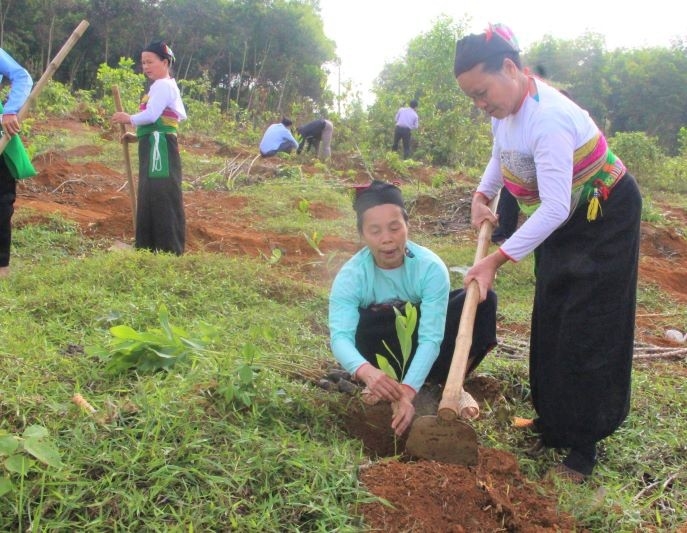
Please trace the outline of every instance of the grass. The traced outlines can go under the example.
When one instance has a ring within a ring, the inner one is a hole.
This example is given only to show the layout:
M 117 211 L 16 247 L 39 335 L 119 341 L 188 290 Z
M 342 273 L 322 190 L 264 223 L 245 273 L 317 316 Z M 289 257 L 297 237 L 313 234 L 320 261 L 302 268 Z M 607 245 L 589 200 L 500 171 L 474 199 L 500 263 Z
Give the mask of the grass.
M 315 280 L 307 281 L 280 263 L 270 265 L 265 260 L 196 253 L 178 257 L 137 252 L 107 252 L 108 243 L 85 239 L 74 225 L 54 215 L 37 222 L 22 208 L 15 217 L 13 274 L 0 285 L 0 430 L 16 436 L 32 423 L 44 426 L 61 454 L 63 467 L 58 470 L 35 462 L 24 477 L 0 467 L 0 476 L 12 479 L 13 490 L 0 497 L 0 531 L 365 531 L 356 507 L 373 498 L 357 482 L 356 467 L 365 460 L 360 443 L 346 436 L 336 418 L 331 396 L 314 387 L 308 379 L 330 359 L 326 326 L 327 287 Z M 687 423 L 682 415 L 687 409 L 686 362 L 636 363 L 631 414 L 621 429 L 602 443 L 600 465 L 591 483 L 581 487 L 560 485 L 560 506 L 590 531 L 671 531 L 687 523 Z M 272 180 L 242 186 L 240 194 L 250 196 L 250 212 L 260 212 L 262 228 L 295 233 L 314 231 L 356 239 L 348 189 L 337 181 L 309 176 L 299 170 Z M 171 322 L 194 334 L 209 324 L 218 332 L 213 344 L 166 372 L 109 374 L 96 351 L 110 340 L 109 326 L 124 324 L 141 331 L 157 326 L 159 305 L 168 306 Z M 526 359 L 512 359 L 497 350 L 479 369 L 502 382 L 504 398 L 486 406 L 476 426 L 481 444 L 514 452 L 526 477 L 538 481 L 557 452 L 530 459 L 522 453 L 527 436 L 508 427 L 511 416 L 531 416 Z M 531 303 L 532 263 L 528 259 L 498 273 L 500 325 L 527 327 Z M 439 238 L 411 231 L 411 238 L 434 249 L 450 267 L 471 264 L 475 245 L 471 239 Z M 640 287 L 640 303 L 647 312 L 667 313 L 676 307 L 658 287 Z M 312 220 L 301 199 L 341 211 L 340 219 Z M 74 393 L 81 393 L 98 411 L 91 415 L 71 402 Z M 452 274 L 452 286 L 461 285 L 460 274 Z

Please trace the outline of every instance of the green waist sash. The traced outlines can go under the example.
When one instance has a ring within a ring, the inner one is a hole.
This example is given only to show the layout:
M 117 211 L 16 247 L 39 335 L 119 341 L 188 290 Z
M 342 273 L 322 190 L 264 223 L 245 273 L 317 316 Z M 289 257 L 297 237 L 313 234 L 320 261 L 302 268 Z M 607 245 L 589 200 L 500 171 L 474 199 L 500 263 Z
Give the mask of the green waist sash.
M 138 126 L 136 130 L 136 134 L 139 139 L 148 135 L 152 135 L 152 140 L 150 148 L 150 152 L 148 170 L 148 178 L 169 178 L 169 158 L 166 134 L 176 134 L 178 128 L 163 124 L 159 118 L 155 123 L 146 125 Z

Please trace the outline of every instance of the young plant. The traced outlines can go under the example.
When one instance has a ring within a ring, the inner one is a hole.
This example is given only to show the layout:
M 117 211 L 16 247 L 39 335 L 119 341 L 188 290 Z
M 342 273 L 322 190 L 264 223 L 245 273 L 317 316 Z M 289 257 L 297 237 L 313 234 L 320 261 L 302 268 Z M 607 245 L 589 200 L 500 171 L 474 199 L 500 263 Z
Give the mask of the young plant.
M 16 475 L 22 479 L 27 476 L 30 471 L 35 470 L 35 462 L 31 457 L 50 467 L 58 468 L 62 466 L 60 455 L 52 441 L 48 437 L 47 429 L 39 425 L 31 425 L 26 428 L 21 436 L 11 434 L 4 430 L 0 430 L 0 497 L 10 492 L 14 489 L 11 476 Z
M 299 200 L 298 205 L 298 211 L 301 213 L 305 215 L 309 215 L 310 213 L 310 201 L 304 198 L 303 198 Z
M 271 250 L 271 253 L 269 257 L 261 251 L 259 251 L 261 257 L 270 265 L 274 265 L 278 263 L 281 259 L 283 253 L 281 249 L 276 247 Z
M 304 232 L 303 233 L 304 236 L 309 245 L 321 256 L 326 255 L 319 249 L 319 245 L 322 240 L 323 236 L 316 230 L 310 235 L 309 235 Z
M 243 362 L 227 375 L 220 376 L 219 385 L 217 390 L 224 402 L 238 408 L 248 408 L 252 406 L 258 393 L 258 389 L 256 383 L 256 367 L 254 364 L 254 360 L 257 355 L 257 348 L 252 344 L 245 344 L 242 349 Z
M 129 326 L 123 325 L 115 326 L 109 329 L 114 338 L 110 344 L 110 349 L 96 349 L 94 353 L 107 361 L 107 370 L 114 373 L 122 372 L 132 368 L 145 372 L 164 370 L 169 370 L 173 365 L 187 357 L 191 354 L 203 351 L 216 333 L 209 328 L 205 328 L 201 335 L 195 338 L 190 336 L 184 329 L 171 325 L 169 321 L 169 314 L 166 306 L 161 304 L 158 312 L 160 328 L 154 328 L 147 331 L 137 331 Z
M 417 323 L 417 308 L 407 301 L 403 313 L 394 306 L 396 332 L 401 350 L 400 357 L 391 350 L 386 341 L 383 341 L 385 347 L 389 353 L 389 357 L 397 363 L 401 370 L 399 375 L 390 363 L 388 358 L 379 354 L 375 354 L 379 368 L 389 376 L 400 382 L 405 374 L 406 370 L 406 366 L 412 351 L 412 339 Z

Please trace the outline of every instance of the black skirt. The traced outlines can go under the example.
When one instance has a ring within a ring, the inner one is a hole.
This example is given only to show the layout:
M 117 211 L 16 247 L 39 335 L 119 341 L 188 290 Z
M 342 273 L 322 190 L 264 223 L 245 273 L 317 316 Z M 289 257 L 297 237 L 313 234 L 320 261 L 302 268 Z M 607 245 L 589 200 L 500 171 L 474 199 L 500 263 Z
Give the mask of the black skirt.
M 178 255 L 183 254 L 185 246 L 185 216 L 182 193 L 182 170 L 176 135 L 166 134 L 169 163 L 169 178 L 151 178 L 148 174 L 152 135 L 143 136 L 139 140 L 139 180 L 138 185 L 135 247 L 158 252 L 169 252 Z
M 400 363 L 391 358 L 384 344 L 386 342 L 393 354 L 402 354 L 396 331 L 394 307 L 403 312 L 406 302 L 397 302 L 393 304 L 374 305 L 367 308 L 359 308 L 360 319 L 356 333 L 355 342 L 358 350 L 370 363 L 377 367 L 376 353 L 385 356 L 399 376 L 401 371 Z M 449 294 L 445 331 L 439 354 L 427 377 L 427 382 L 444 384 L 449 371 L 465 297 L 465 291 L 459 288 Z M 489 291 L 487 299 L 478 305 L 473 332 L 473 338 L 468 361 L 468 373 L 473 371 L 496 344 L 496 313 L 497 299 L 494 291 Z M 418 345 L 418 330 L 421 319 L 420 308 L 416 305 L 418 312 L 418 324 L 413 335 L 413 347 L 406 369 L 410 366 Z
M 623 422 L 629 411 L 632 367 L 641 209 L 641 198 L 635 179 L 627 173 L 612 190 L 608 199 L 602 203 L 603 215 L 591 222 L 586 219 L 586 203 L 578 208 L 568 222 L 552 234 L 535 252 L 536 289 L 533 309 L 530 351 L 530 377 L 533 403 L 538 416 L 537 426 L 547 446 L 564 448 L 590 445 L 611 434 Z

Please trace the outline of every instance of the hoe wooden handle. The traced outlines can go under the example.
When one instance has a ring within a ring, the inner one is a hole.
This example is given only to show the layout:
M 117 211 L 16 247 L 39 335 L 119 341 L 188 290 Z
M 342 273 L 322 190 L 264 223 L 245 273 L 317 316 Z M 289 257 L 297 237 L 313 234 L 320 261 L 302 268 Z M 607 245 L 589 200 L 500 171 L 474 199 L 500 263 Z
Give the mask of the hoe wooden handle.
M 129 150 L 128 142 L 122 142 L 124 159 L 131 204 L 134 233 L 135 233 L 136 228 L 137 202 L 136 193 Z M 119 112 L 123 111 L 120 93 L 118 86 L 114 85 L 112 88 L 113 97 L 115 105 L 115 110 Z M 120 123 L 120 134 L 123 136 L 127 131 L 126 125 Z
M 26 101 L 17 114 L 17 117 L 20 122 L 26 117 L 30 108 L 36 100 L 55 72 L 59 67 L 68 53 L 69 53 L 78 40 L 88 28 L 89 23 L 83 19 L 60 50 L 50 63 L 39 80 L 33 87 Z M 0 139 L 0 154 L 4 151 L 10 139 L 9 135 L 3 135 Z
M 473 330 L 480 294 L 478 282 L 473 280 L 467 288 L 450 368 L 438 410 L 439 418 L 449 421 L 454 420 L 460 416 L 459 401 L 467 368 L 467 364 L 472 341 Z M 493 226 L 491 222 L 485 219 L 480 226 L 474 263 L 476 263 L 487 255 L 491 241 Z M 500 194 L 497 194 L 490 203 L 489 208 L 495 211 Z

